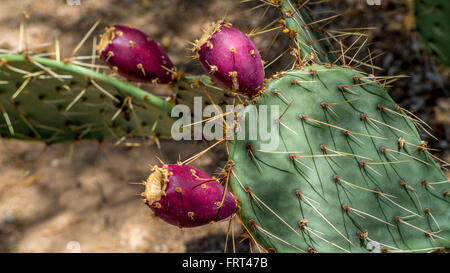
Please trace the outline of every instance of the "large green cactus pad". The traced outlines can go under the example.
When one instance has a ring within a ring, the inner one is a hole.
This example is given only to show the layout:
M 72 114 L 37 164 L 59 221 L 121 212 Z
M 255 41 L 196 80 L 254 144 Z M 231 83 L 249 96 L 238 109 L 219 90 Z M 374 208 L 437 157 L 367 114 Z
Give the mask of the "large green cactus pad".
M 450 43 L 450 1 L 446 0 L 415 0 L 415 7 L 416 27 L 425 45 L 443 64 L 450 65 L 450 52 L 447 47 Z
M 0 69 L 0 109 L 2 115 L 0 125 L 0 134 L 4 137 L 10 138 L 39 140 L 47 143 L 51 143 L 89 139 L 101 140 L 111 137 L 118 137 L 127 135 L 140 136 L 156 136 L 162 138 L 170 138 L 170 131 L 173 120 L 170 116 L 171 104 L 149 93 L 134 86 L 88 69 L 82 67 L 45 58 L 27 58 L 22 55 L 0 55 L 2 62 Z
M 233 140 L 229 142 L 230 158 L 234 163 L 230 181 L 233 192 L 238 197 L 240 206 L 239 213 L 244 223 L 264 248 L 281 252 L 315 252 L 421 251 L 426 252 L 450 246 L 450 209 L 447 190 L 449 185 L 445 176 L 421 142 L 419 135 L 411 119 L 398 107 L 379 83 L 349 68 L 332 67 L 316 65 L 302 70 L 284 72 L 274 77 L 267 85 L 266 91 L 257 101 L 257 105 L 267 105 L 270 114 L 272 106 L 279 106 L 279 121 L 267 118 L 269 123 L 279 128 L 279 143 L 276 149 L 263 150 L 261 136 L 256 140 Z M 248 135 L 249 126 L 245 126 Z M 249 113 L 244 119 L 249 120 Z

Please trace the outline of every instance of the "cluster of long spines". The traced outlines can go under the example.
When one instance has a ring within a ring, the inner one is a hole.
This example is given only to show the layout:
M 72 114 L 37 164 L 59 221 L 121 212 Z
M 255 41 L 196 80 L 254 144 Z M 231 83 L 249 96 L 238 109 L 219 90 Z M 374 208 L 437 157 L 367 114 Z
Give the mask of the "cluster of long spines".
M 298 3 L 297 1 L 287 0 L 282 0 L 278 5 L 284 19 L 284 23 L 285 27 L 284 32 L 290 36 L 294 43 L 293 47 L 297 52 L 297 57 L 305 62 L 313 61 L 317 63 L 334 63 L 338 58 L 336 54 L 330 52 L 331 48 L 330 44 L 327 38 L 325 38 L 324 32 L 319 28 L 309 15 L 307 11 L 305 10 L 309 1 L 305 1 L 304 3 Z
M 290 71 L 268 84 L 268 91 L 258 100 L 258 104 L 278 104 L 282 110 L 291 106 L 280 119 L 280 145 L 277 151 L 263 151 L 257 148 L 259 141 L 231 142 L 231 156 L 235 164 L 231 181 L 234 192 L 238 194 L 242 208 L 241 214 L 245 222 L 251 220 L 253 230 L 266 248 L 274 247 L 279 251 L 308 251 L 305 242 L 317 251 L 364 251 L 357 242 L 360 238 L 364 243 L 380 241 L 383 249 L 393 251 L 412 251 L 422 248 L 427 252 L 448 245 L 448 218 L 445 211 L 448 204 L 446 189 L 448 182 L 419 138 L 413 124 L 418 121 L 404 113 L 397 107 L 378 83 L 356 72 L 337 67 L 331 68 L 315 66 L 302 71 Z M 300 210 L 286 207 L 279 202 L 288 202 L 289 193 L 299 201 Z M 372 202 L 379 202 L 379 207 L 368 208 L 359 198 L 369 198 L 370 194 L 376 198 Z M 360 220 L 374 222 L 366 231 Z M 432 224 L 427 227 L 421 222 L 415 219 L 428 219 Z M 433 190 L 426 186 L 429 179 L 435 180 Z M 418 232 L 425 231 L 424 237 L 416 237 L 410 231 Z M 377 234 L 376 224 L 381 225 L 384 235 Z M 285 215 L 293 216 L 301 213 L 302 218 L 295 220 Z M 273 229 L 275 225 L 286 226 L 284 231 Z M 298 188 L 293 186 L 294 181 L 302 181 Z M 431 245 L 427 247 L 417 247 L 427 243 L 427 237 Z M 330 213 L 341 215 L 342 219 L 334 218 Z M 313 241 L 305 240 L 303 235 L 312 237 Z M 416 178 L 410 175 L 419 169 Z M 331 200 L 340 200 L 335 204 L 330 204 Z M 269 183 L 271 191 L 265 188 Z M 427 212 L 434 212 L 432 218 Z M 300 220 L 298 228 L 294 223 Z M 391 245 L 391 237 L 396 239 Z M 285 101 L 293 102 L 290 106 Z M 277 191 L 280 187 L 285 190 Z M 391 219 L 385 215 L 392 215 Z
M 289 51 L 296 57 L 291 69 L 298 68 L 313 64 L 318 64 L 333 65 L 337 64 L 357 68 L 361 66 L 370 69 L 373 75 L 375 70 L 381 69 L 373 64 L 373 60 L 384 54 L 380 53 L 372 52 L 367 48 L 369 36 L 366 32 L 372 28 L 364 27 L 348 29 L 331 29 L 327 27 L 329 22 L 337 19 L 341 16 L 345 16 L 347 11 L 340 12 L 336 11 L 334 15 L 324 18 L 313 20 L 309 13 L 309 8 L 314 5 L 320 3 L 312 1 L 304 1 L 282 0 L 269 2 L 261 1 L 267 5 L 276 6 L 282 14 L 282 19 L 280 21 L 284 28 L 283 32 L 289 35 L 292 42 Z M 345 45 L 344 41 L 351 37 L 355 37 L 349 46 Z M 368 52 L 367 56 L 359 60 L 359 56 Z M 333 48 L 333 44 L 337 44 L 337 48 Z M 282 55 L 287 52 L 286 50 Z
M 211 105 L 214 104 L 222 108 L 228 105 L 234 105 L 237 98 L 231 91 L 224 89 L 217 85 L 207 76 L 201 76 L 185 75 L 182 79 L 175 82 L 171 86 L 173 93 L 170 100 L 175 104 L 181 104 L 186 105 L 193 109 L 194 103 L 194 97 L 202 97 L 203 106 Z

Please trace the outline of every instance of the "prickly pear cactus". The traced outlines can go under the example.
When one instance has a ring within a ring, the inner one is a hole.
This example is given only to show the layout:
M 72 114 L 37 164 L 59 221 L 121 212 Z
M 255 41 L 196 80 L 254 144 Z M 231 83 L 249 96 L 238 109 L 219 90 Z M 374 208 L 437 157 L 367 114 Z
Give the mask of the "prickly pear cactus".
M 230 180 L 233 193 L 238 197 L 240 207 L 239 214 L 246 226 L 262 246 L 270 251 L 283 252 L 395 252 L 434 251 L 450 246 L 450 209 L 448 197 L 448 181 L 429 153 L 425 143 L 421 141 L 415 126 L 421 122 L 409 116 L 398 107 L 379 83 L 356 71 L 348 68 L 313 65 L 300 70 L 287 71 L 274 76 L 268 83 L 265 92 L 253 103 L 246 108 L 262 105 L 268 105 L 268 123 L 278 128 L 279 143 L 275 149 L 263 150 L 261 146 L 273 139 L 263 141 L 260 136 L 255 140 L 233 140 L 229 142 L 230 158 L 234 164 Z M 271 118 L 271 106 L 279 107 L 279 115 Z M 246 134 L 250 134 L 249 126 L 245 126 Z
M 277 131 L 268 140 L 260 136 L 255 140 L 227 140 L 230 170 L 227 177 L 238 204 L 238 211 L 246 230 L 265 250 L 280 252 L 430 252 L 450 247 L 450 225 L 448 191 L 448 181 L 430 153 L 425 142 L 420 140 L 417 128 L 424 129 L 427 125 L 395 104 L 379 82 L 380 78 L 353 70 L 346 65 L 344 53 L 339 57 L 331 53 L 326 31 L 318 26 L 319 21 L 313 21 L 305 8 L 309 1 L 269 0 L 264 3 L 278 8 L 282 15 L 283 32 L 290 35 L 292 43 L 289 49 L 296 59 L 292 67 L 298 69 L 278 73 L 261 84 L 263 71 L 253 78 L 247 77 L 237 82 L 255 81 L 254 92 L 242 92 L 255 96 L 253 101 L 227 91 L 233 83 L 233 71 L 220 71 L 232 79 L 219 87 L 207 76 L 184 75 L 179 71 L 162 81 L 161 70 L 148 74 L 155 66 L 154 62 L 145 63 L 119 56 L 120 65 L 125 63 L 131 74 L 140 73 L 153 83 L 168 83 L 174 92 L 168 98 L 161 98 L 123 81 L 71 63 L 20 54 L 0 54 L 0 136 L 51 143 L 87 139 L 102 140 L 111 137 L 138 136 L 169 137 L 174 119 L 169 116 L 174 104 L 184 104 L 194 109 L 194 97 L 202 96 L 204 105 L 249 104 L 245 109 L 252 110 L 259 106 L 268 106 L 267 122 Z M 212 209 L 198 219 L 198 215 L 205 211 L 197 206 L 184 208 L 180 211 L 166 208 L 160 211 L 163 218 L 170 223 L 186 226 L 195 226 L 226 217 L 234 212 L 234 199 L 221 195 L 230 204 L 224 217 L 212 218 Z M 177 183 L 162 185 L 174 177 L 164 171 L 152 175 L 147 182 L 167 187 L 168 195 L 160 194 L 156 200 L 149 189 L 145 198 L 150 206 L 171 201 L 177 200 L 180 190 Z M 136 46 L 130 35 L 118 40 L 127 46 L 116 51 L 100 50 L 104 61 L 119 72 L 119 63 L 107 63 L 126 49 Z M 426 21 L 422 26 L 440 32 L 440 22 L 426 19 L 425 13 L 419 13 L 417 22 Z M 196 197 L 197 191 L 187 190 L 189 202 L 199 200 L 210 203 L 208 196 Z M 202 175 L 193 180 L 185 179 L 188 183 L 197 185 L 200 180 L 210 178 Z M 433 10 L 449 6 L 444 1 L 436 1 Z M 277 144 L 275 149 L 264 149 L 266 143 L 273 141 Z M 249 136 L 251 125 L 239 128 Z M 245 112 L 244 120 L 249 124 L 251 111 Z M 215 187 L 215 198 L 224 192 Z M 275 117 L 271 109 L 280 109 Z M 445 56 L 436 49 L 437 54 L 445 60 Z M 170 64 L 169 71 L 177 71 Z M 340 58 L 344 66 L 338 66 Z M 121 73 L 129 77 L 130 73 Z
M 16 54 L 1 54 L 0 58 L 2 62 L 0 68 L 0 110 L 2 114 L 0 121 L 0 133 L 2 137 L 43 141 L 49 144 L 59 142 L 75 141 L 85 139 L 103 140 L 107 138 L 129 135 L 138 136 L 155 136 L 159 138 L 169 138 L 172 124 L 174 120 L 170 117 L 171 104 L 152 94 L 127 83 L 82 67 L 46 58 L 32 57 Z
M 416 28 L 425 45 L 443 64 L 450 65 L 450 53 L 447 46 L 450 44 L 450 36 L 448 35 L 450 32 L 450 2 L 446 0 L 415 0 L 415 8 Z

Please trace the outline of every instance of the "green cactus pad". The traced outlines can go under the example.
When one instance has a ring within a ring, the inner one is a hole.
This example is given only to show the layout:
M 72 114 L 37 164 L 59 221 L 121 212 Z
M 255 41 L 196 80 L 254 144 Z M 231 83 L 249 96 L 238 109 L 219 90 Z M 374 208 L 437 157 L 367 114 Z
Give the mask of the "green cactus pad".
M 333 63 L 338 57 L 333 53 L 329 53 L 331 50 L 331 46 L 328 40 L 323 38 L 325 38 L 325 36 L 315 24 L 307 25 L 314 22 L 306 10 L 307 7 L 298 1 L 287 0 L 283 0 L 280 5 L 280 10 L 285 20 L 287 29 L 291 30 L 295 36 L 293 40 L 295 41 L 295 48 L 299 48 L 300 54 L 303 59 L 312 55 L 316 58 L 314 61 L 324 63 Z
M 425 45 L 443 64 L 450 65 L 450 53 L 447 46 L 450 44 L 450 1 L 446 0 L 415 0 L 415 7 L 416 27 Z
M 171 126 L 174 120 L 170 116 L 171 105 L 166 101 L 134 86 L 88 69 L 78 66 L 61 62 L 46 58 L 28 57 L 22 55 L 4 54 L 0 56 L 2 62 L 0 69 L 0 133 L 1 137 L 43 141 L 49 144 L 53 143 L 89 139 L 102 140 L 110 137 L 133 136 L 156 136 L 160 138 L 169 138 Z
M 265 92 L 257 101 L 257 105 L 267 105 L 269 114 L 272 106 L 279 106 L 279 122 L 268 117 L 268 123 L 279 127 L 279 143 L 275 150 L 262 150 L 260 146 L 268 141 L 256 140 L 229 140 L 230 158 L 234 163 L 230 181 L 233 192 L 238 198 L 240 207 L 239 214 L 246 226 L 264 248 L 278 252 L 404 252 L 432 252 L 450 246 L 450 209 L 448 196 L 449 182 L 424 146 L 412 121 L 394 102 L 379 83 L 356 71 L 348 68 L 315 65 L 304 69 L 280 73 L 269 82 Z M 250 131 L 246 125 L 246 135 Z M 249 120 L 249 113 L 244 119 Z

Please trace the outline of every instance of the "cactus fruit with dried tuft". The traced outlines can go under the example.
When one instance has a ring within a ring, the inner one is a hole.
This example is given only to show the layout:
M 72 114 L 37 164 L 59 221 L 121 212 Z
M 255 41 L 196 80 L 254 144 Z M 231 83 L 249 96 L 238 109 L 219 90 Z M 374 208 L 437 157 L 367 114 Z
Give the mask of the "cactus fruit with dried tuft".
M 231 193 L 224 188 L 217 180 L 204 172 L 195 168 L 185 165 L 169 164 L 154 166 L 152 173 L 145 182 L 145 191 L 142 195 L 144 202 L 152 209 L 156 216 L 173 225 L 181 227 L 195 227 L 219 221 L 228 218 L 236 211 L 237 205 Z
M 196 41 L 194 49 L 197 53 L 201 64 L 203 68 L 214 81 L 219 85 L 234 92 L 249 96 L 257 95 L 264 88 L 264 70 L 262 60 L 258 50 L 248 36 L 236 28 L 232 27 L 231 24 L 220 21 L 213 24 L 208 28 L 200 39 Z

